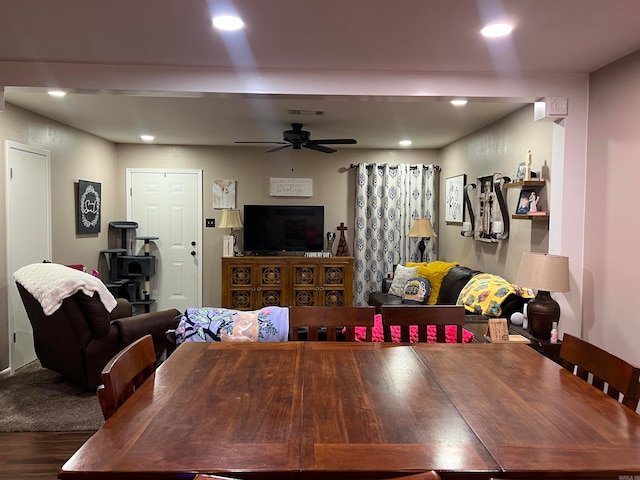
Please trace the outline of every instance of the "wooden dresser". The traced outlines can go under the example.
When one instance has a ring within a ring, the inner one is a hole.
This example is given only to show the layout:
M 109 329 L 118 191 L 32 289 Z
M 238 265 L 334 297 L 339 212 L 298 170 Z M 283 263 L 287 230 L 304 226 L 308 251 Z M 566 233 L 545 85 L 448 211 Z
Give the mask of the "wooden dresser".
M 248 256 L 244 257 L 222 257 L 222 286 L 221 295 L 222 307 L 243 310 L 254 310 L 269 306 L 351 306 L 353 301 L 353 257 L 335 256 L 331 257 L 273 256 Z

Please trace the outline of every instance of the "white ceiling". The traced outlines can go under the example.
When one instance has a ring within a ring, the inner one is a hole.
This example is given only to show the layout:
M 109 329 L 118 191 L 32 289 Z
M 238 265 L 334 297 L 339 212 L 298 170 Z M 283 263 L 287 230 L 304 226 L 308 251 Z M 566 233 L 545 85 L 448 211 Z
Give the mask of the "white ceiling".
M 498 72 L 506 74 L 589 73 L 640 48 L 640 0 L 363 0 L 235 0 L 232 4 L 247 24 L 244 31 L 224 35 L 210 28 L 210 15 L 228 6 L 230 2 L 194 0 L 3 0 L 0 4 L 0 62 L 58 62 L 68 64 L 132 65 L 273 71 L 282 70 L 381 72 Z M 399 139 L 410 137 L 418 148 L 439 148 L 521 107 L 528 99 L 473 99 L 467 106 L 454 108 L 443 98 L 322 97 L 287 95 L 172 95 L 147 92 L 72 92 L 62 99 L 51 98 L 40 89 L 6 85 L 5 100 L 118 143 L 140 143 L 139 133 L 154 133 L 159 144 L 234 145 L 235 141 L 281 141 L 281 133 L 293 122 L 303 123 L 313 138 L 356 138 L 359 145 L 338 148 L 396 148 Z M 487 21 L 508 20 L 516 27 L 510 38 L 487 41 L 477 33 Z M 323 110 L 323 116 L 289 115 L 288 109 Z

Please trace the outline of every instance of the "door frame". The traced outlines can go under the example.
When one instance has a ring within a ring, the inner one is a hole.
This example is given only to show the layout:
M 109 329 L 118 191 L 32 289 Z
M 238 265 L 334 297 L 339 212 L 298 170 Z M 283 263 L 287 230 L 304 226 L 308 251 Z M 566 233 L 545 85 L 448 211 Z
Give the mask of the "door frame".
M 196 294 L 196 306 L 202 306 L 203 280 L 203 257 L 204 251 L 202 243 L 203 239 L 203 173 L 202 169 L 178 169 L 146 168 L 126 168 L 126 188 L 125 192 L 126 200 L 126 217 L 128 221 L 132 221 L 132 207 L 131 203 L 132 193 L 132 175 L 136 173 L 163 173 L 186 174 L 193 174 L 197 175 L 197 197 L 196 214 L 198 219 L 197 224 L 196 240 L 199 247 L 199 260 L 197 263 L 197 276 L 198 286 Z
M 14 322 L 11 314 L 12 309 L 11 298 L 9 291 L 9 284 L 12 280 L 13 276 L 12 255 L 13 247 L 10 234 L 11 216 L 10 206 L 11 202 L 9 184 L 11 179 L 10 164 L 10 154 L 11 150 L 20 150 L 37 155 L 43 156 L 45 160 L 45 171 L 47 187 L 46 197 L 47 201 L 46 210 L 46 219 L 47 251 L 46 259 L 52 259 L 52 218 L 51 177 L 51 155 L 50 151 L 13 141 L 5 139 L 5 201 L 6 229 L 5 236 L 7 248 L 6 251 L 7 273 L 7 314 L 9 354 L 9 374 L 14 374 L 14 360 L 15 342 L 12 340 L 15 330 Z

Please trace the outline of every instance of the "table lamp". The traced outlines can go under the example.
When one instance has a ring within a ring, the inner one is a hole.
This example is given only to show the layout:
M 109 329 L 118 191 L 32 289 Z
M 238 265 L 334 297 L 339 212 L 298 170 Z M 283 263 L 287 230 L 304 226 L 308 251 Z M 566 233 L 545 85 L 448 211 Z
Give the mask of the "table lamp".
M 423 262 L 424 252 L 426 247 L 425 245 L 424 238 L 437 237 L 437 234 L 434 232 L 430 218 L 417 218 L 413 224 L 409 232 L 408 236 L 413 238 L 417 237 L 421 239 L 418 244 L 418 248 L 420 252 L 420 262 Z
M 519 286 L 531 288 L 538 291 L 536 297 L 528 303 L 527 314 L 530 333 L 536 338 L 542 340 L 549 341 L 553 322 L 559 322 L 560 312 L 560 306 L 550 295 L 550 291 L 561 292 L 569 291 L 569 276 L 568 257 L 541 253 L 524 252 L 522 257 L 517 282 Z
M 234 229 L 238 229 L 243 227 L 242 221 L 240 215 L 240 211 L 236 209 L 227 209 L 222 211 L 222 216 L 219 224 L 219 228 L 230 228 L 230 235 L 223 237 L 223 256 L 234 256 L 235 254 L 236 237 L 233 231 Z

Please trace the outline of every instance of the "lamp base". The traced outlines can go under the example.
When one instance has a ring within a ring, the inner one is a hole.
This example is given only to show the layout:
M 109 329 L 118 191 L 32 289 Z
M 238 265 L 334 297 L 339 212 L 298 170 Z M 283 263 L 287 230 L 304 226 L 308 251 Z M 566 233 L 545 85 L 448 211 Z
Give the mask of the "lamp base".
M 529 325 L 529 331 L 534 337 L 540 340 L 549 341 L 553 322 L 559 322 L 560 312 L 560 305 L 551 297 L 550 292 L 539 290 L 534 300 L 530 301 L 527 306 L 527 314 Z
M 424 262 L 423 261 L 424 256 L 424 252 L 426 248 L 425 241 L 424 243 L 424 238 L 421 238 L 418 244 L 418 249 L 420 252 L 420 263 Z

